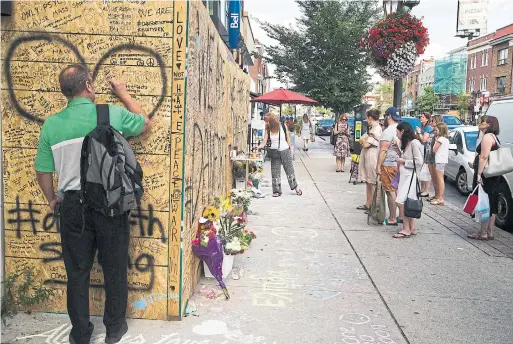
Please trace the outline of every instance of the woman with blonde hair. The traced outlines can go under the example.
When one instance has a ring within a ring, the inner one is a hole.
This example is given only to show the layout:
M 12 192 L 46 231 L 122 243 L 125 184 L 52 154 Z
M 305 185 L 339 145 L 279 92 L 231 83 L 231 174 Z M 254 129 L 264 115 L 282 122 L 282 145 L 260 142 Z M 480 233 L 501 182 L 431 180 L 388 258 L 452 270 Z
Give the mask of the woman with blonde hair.
M 267 156 L 271 159 L 271 169 L 273 193 L 273 197 L 278 197 L 282 195 L 281 182 L 281 166 L 283 165 L 290 188 L 295 191 L 298 196 L 302 196 L 302 190 L 298 188 L 292 161 L 290 138 L 288 130 L 284 130 L 276 114 L 270 113 L 265 115 L 264 120 L 266 124 L 264 134 L 264 141 L 256 148 L 263 149 L 270 140 L 270 147 L 267 152 Z
M 435 190 L 435 199 L 431 201 L 431 205 L 444 205 L 444 196 L 445 190 L 444 173 L 445 167 L 448 162 L 449 150 L 448 128 L 446 124 L 442 122 L 437 124 L 436 129 L 435 129 L 437 133 L 435 143 L 433 147 L 433 151 L 435 154 L 435 171 L 436 175 Z
M 440 114 L 436 114 L 431 116 L 431 126 L 433 129 L 429 134 L 429 136 L 425 146 L 425 163 L 427 164 L 431 177 L 432 183 L 436 192 L 437 189 L 437 177 L 435 163 L 435 153 L 433 152 L 433 148 L 435 144 L 436 140 L 436 127 L 438 123 L 443 123 L 443 118 Z M 436 195 L 428 198 L 429 203 L 430 202 L 436 199 Z M 427 196 L 424 193 L 423 196 Z
M 308 151 L 308 144 L 313 132 L 313 127 L 308 115 L 309 114 L 304 114 L 303 119 L 301 123 L 301 139 L 302 137 L 304 143 L 304 147 L 303 149 L 304 151 Z

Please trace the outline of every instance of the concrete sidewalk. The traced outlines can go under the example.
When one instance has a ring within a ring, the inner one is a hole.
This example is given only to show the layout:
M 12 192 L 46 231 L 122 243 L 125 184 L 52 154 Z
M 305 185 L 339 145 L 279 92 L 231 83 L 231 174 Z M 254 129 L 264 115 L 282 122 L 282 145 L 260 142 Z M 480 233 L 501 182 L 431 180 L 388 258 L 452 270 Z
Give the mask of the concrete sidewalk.
M 295 169 L 303 196 L 299 197 L 289 189 L 283 172 L 283 196 L 279 198 L 268 197 L 254 200 L 250 209 L 257 214 L 250 216 L 249 226 L 258 236 L 250 250 L 235 258 L 235 267 L 243 266 L 244 274 L 236 281 L 230 275 L 226 280 L 232 299 L 208 299 L 200 292 L 201 288 L 217 287 L 217 282 L 204 278 L 190 302 L 191 315 L 180 322 L 129 320 L 129 334 L 122 343 L 336 343 L 510 343 L 513 336 L 513 284 L 512 235 L 498 230 L 495 242 L 476 242 L 467 240 L 466 236 L 476 225 L 451 205 L 436 208 L 428 205 L 419 224 L 419 234 L 415 237 L 399 240 L 391 237 L 398 227 L 367 226 L 365 214 L 355 208 L 364 200 L 364 186 L 348 184 L 349 173 L 335 173 L 331 146 L 318 140 L 308 152 L 296 151 Z M 3 331 L 2 343 L 67 343 L 68 321 L 67 316 L 40 315 L 18 315 Z M 97 338 L 101 342 L 105 331 L 100 318 L 94 318 Z M 270 181 L 270 168 L 267 164 L 265 172 Z M 268 195 L 272 194 L 271 188 L 263 188 Z

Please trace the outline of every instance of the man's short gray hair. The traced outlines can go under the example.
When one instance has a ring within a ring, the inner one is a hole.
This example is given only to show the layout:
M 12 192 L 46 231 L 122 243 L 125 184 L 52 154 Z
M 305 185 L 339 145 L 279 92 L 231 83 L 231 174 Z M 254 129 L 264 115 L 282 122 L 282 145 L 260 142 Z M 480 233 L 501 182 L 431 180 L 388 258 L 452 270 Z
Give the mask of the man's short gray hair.
M 86 81 L 90 79 L 90 72 L 86 66 L 82 64 L 71 64 L 64 68 L 61 72 L 59 76 L 59 80 L 61 91 L 66 97 L 73 97 L 81 93 L 86 87 Z

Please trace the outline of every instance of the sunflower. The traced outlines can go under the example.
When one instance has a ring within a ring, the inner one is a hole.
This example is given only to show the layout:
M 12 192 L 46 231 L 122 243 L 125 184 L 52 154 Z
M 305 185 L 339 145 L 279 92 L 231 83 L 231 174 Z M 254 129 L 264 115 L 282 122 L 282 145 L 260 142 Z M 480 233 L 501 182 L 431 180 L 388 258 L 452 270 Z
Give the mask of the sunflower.
M 203 217 L 206 218 L 211 221 L 217 221 L 219 218 L 219 210 L 213 206 L 210 206 L 206 207 L 203 213 Z

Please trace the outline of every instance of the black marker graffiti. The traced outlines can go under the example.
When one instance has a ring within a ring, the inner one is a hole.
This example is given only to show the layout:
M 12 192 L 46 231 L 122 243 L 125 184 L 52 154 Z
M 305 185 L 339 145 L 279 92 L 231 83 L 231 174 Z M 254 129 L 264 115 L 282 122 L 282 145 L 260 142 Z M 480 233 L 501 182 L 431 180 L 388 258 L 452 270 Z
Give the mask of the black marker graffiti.
M 11 67 L 11 62 L 17 48 L 24 43 L 42 41 L 50 43 L 62 44 L 72 51 L 78 63 L 86 65 L 85 60 L 78 49 L 70 42 L 62 38 L 46 34 L 37 34 L 15 39 L 11 44 L 6 55 L 4 66 L 4 70 L 6 77 L 8 90 L 10 99 L 18 113 L 26 119 L 42 124 L 44 120 L 29 112 L 20 105 L 14 91 Z M 133 43 L 117 45 L 112 48 L 103 55 L 95 66 L 93 72 L 93 80 L 95 80 L 101 67 L 111 56 L 124 50 L 137 50 L 153 56 L 147 60 L 154 66 L 155 62 L 160 66 L 161 81 L 162 83 L 161 93 L 156 104 L 149 114 L 150 119 L 155 114 L 165 100 L 168 85 L 168 80 L 165 63 L 161 55 L 150 48 Z
M 9 215 L 15 214 L 15 218 L 8 218 L 7 221 L 8 224 L 16 224 L 16 235 L 19 240 L 21 237 L 21 228 L 23 223 L 31 223 L 32 233 L 36 234 L 37 231 L 36 226 L 40 221 L 39 219 L 35 218 L 35 215 L 39 215 L 41 212 L 37 210 L 33 209 L 33 205 L 31 201 L 29 201 L 26 208 L 22 208 L 18 195 L 16 198 L 16 205 L 14 209 L 9 209 L 8 212 Z M 27 214 L 27 217 L 24 215 Z

